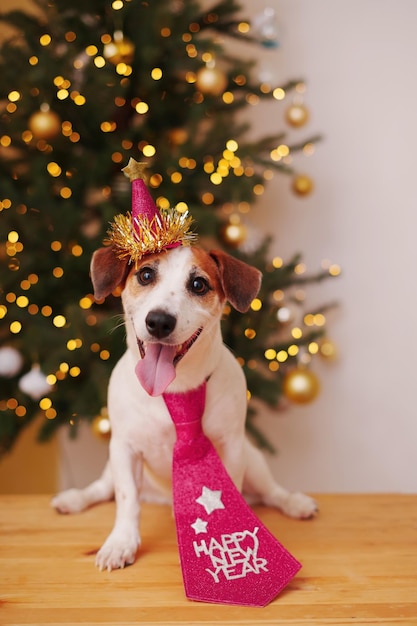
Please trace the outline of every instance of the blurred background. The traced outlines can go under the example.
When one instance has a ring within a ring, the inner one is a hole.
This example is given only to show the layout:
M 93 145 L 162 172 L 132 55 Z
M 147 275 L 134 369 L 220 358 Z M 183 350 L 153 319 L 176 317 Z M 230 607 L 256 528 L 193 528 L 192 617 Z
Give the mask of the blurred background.
M 308 270 L 315 271 L 325 259 L 342 267 L 341 276 L 308 287 L 308 304 L 312 309 L 324 302 L 338 301 L 339 306 L 328 314 L 327 331 L 337 352 L 336 359 L 315 360 L 314 369 L 320 381 L 320 394 L 305 406 L 294 403 L 276 410 L 264 406 L 255 421 L 278 452 L 267 457 L 276 477 L 289 488 L 313 492 L 415 492 L 417 488 L 416 455 L 417 430 L 415 388 L 415 355 L 417 335 L 414 317 L 417 256 L 414 233 L 416 226 L 414 157 L 417 127 L 415 117 L 417 42 L 415 36 L 417 5 L 411 0 L 335 0 L 271 0 L 263 4 L 244 1 L 241 14 L 257 20 L 265 9 L 274 11 L 277 45 L 249 47 L 240 42 L 228 44 L 230 49 L 256 61 L 260 72 L 270 72 L 278 85 L 297 76 L 307 85 L 303 97 L 310 116 L 303 129 L 304 136 L 323 135 L 311 157 L 294 156 L 299 171 L 306 170 L 315 187 L 305 198 L 293 193 L 287 176 L 275 174 L 251 210 L 250 223 L 254 232 L 273 233 L 271 254 L 287 259 L 300 250 Z M 105 461 L 107 442 L 96 437 L 89 426 L 82 423 L 77 439 L 70 441 L 65 430 L 46 444 L 34 443 L 36 426 L 27 428 L 9 453 L 0 462 L 0 492 L 51 492 L 59 488 L 80 485 L 96 477 Z M 268 133 L 283 113 L 276 101 L 264 101 L 244 113 L 251 123 L 251 138 Z M 2 11 L 31 4 L 20 0 L 3 0 Z

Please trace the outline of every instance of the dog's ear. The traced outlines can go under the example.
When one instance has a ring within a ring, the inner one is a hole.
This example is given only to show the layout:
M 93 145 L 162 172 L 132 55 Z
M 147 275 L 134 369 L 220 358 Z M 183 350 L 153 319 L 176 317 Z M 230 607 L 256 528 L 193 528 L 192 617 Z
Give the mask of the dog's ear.
M 94 295 L 95 299 L 99 300 L 106 297 L 111 294 L 113 290 L 124 282 L 126 278 L 128 270 L 128 265 L 127 261 L 122 260 L 117 257 L 112 246 L 109 246 L 101 248 L 94 252 L 91 262 L 90 269 L 91 278 L 94 290 Z
M 258 269 L 239 260 L 220 250 L 211 250 L 210 255 L 214 260 L 219 268 L 221 284 L 226 297 L 236 310 L 243 313 L 247 311 L 252 301 L 257 295 L 261 286 L 262 274 Z

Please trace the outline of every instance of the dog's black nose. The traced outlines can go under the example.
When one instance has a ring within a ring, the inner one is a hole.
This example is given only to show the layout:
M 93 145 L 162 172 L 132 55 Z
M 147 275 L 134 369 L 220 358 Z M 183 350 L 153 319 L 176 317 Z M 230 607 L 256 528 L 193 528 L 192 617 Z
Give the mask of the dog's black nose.
M 156 338 L 161 339 L 166 337 L 174 330 L 176 323 L 176 318 L 173 316 L 161 310 L 157 309 L 156 310 L 150 311 L 146 317 L 146 326 L 149 333 Z

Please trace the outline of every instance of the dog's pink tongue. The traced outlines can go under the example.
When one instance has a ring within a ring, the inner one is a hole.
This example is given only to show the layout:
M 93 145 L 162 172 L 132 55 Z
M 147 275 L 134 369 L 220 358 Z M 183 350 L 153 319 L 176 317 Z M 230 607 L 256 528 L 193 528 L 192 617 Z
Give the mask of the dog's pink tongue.
M 174 380 L 176 374 L 173 362 L 176 352 L 176 347 L 157 343 L 151 343 L 147 345 L 145 357 L 138 362 L 136 366 L 135 371 L 137 378 L 149 395 L 154 396 L 158 396 L 164 393 L 169 384 Z

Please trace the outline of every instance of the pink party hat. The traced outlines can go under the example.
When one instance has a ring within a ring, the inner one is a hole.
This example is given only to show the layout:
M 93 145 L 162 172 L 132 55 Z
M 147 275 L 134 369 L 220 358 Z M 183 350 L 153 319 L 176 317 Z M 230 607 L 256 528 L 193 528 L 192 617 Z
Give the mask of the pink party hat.
M 137 263 L 144 255 L 158 252 L 182 245 L 191 245 L 197 238 L 196 234 L 190 231 L 190 227 L 193 220 L 188 211 L 179 211 L 175 208 L 165 209 L 158 209 L 151 196 L 144 180 L 145 163 L 140 163 L 131 158 L 128 164 L 122 170 L 132 183 L 132 212 L 125 215 L 116 215 L 108 233 L 107 242 L 114 245 L 118 257 L 122 259 L 128 258 L 130 262 Z
M 151 222 L 159 213 L 159 212 L 149 192 L 144 180 L 144 174 L 146 167 L 146 163 L 141 163 L 136 161 L 132 158 L 129 159 L 128 165 L 121 169 L 130 180 L 132 187 L 132 198 L 131 202 L 132 212 L 132 219 L 134 223 L 139 219 L 145 218 Z

